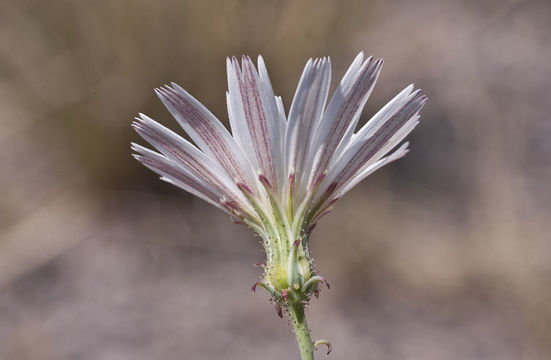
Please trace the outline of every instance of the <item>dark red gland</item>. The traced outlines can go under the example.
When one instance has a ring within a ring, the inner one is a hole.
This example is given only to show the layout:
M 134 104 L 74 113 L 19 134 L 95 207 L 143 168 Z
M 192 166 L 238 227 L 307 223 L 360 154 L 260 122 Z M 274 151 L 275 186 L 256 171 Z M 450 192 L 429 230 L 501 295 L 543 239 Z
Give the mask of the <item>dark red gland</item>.
M 287 301 L 288 295 L 288 290 L 282 290 L 281 292 L 283 300 L 286 301 Z
M 276 301 L 275 305 L 275 309 L 277 314 L 280 318 L 283 318 L 282 307 L 281 309 L 280 303 L 279 305 Z

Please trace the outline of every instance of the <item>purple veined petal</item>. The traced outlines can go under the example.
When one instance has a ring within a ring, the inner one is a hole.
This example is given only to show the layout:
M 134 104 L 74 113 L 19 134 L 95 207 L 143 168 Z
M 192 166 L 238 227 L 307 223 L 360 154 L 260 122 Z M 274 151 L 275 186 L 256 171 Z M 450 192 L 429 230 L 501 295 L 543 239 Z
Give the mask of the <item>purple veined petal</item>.
M 412 98 L 419 90 L 414 94 L 413 91 L 414 88 L 412 84 L 408 86 L 381 108 L 357 133 L 353 134 L 345 150 L 339 157 L 335 157 L 329 167 L 331 170 L 331 174 L 328 181 L 332 181 L 340 170 L 335 170 L 335 168 L 344 167 L 355 153 L 349 149 L 359 146 L 359 143 L 364 143 L 368 141 L 376 131 L 400 111 Z
M 250 58 L 245 55 L 242 59 L 242 84 L 241 91 L 247 123 L 255 151 L 259 164 L 259 169 L 275 189 L 278 185 L 278 172 L 281 167 L 281 152 L 282 154 L 280 127 L 278 123 L 279 119 L 279 115 L 272 90 L 265 88 Z
M 355 73 L 351 73 L 349 78 L 343 80 L 335 92 L 324 114 L 312 143 L 311 151 L 320 153 L 317 167 L 312 169 L 309 183 L 313 181 L 322 173 L 327 170 L 332 158 L 339 155 L 337 151 L 342 152 L 346 146 L 338 146 L 343 139 L 347 142 L 357 122 L 363 108 L 372 90 L 380 72 L 382 65 L 382 59 L 375 60 L 370 56 L 362 65 L 360 69 Z
M 279 104 L 278 101 L 281 102 L 281 97 L 275 96 L 263 57 L 259 55 L 257 59 L 259 80 L 260 78 L 259 86 L 262 102 L 266 112 L 269 113 L 268 118 L 270 122 L 269 125 L 271 128 L 273 144 L 273 150 L 272 158 L 274 165 L 277 181 L 281 185 L 286 173 L 284 166 L 285 159 L 284 154 L 284 146 L 286 119 L 281 116 L 283 108 L 283 103 Z
M 286 120 L 285 113 L 281 97 L 274 95 L 273 87 L 272 87 L 265 63 L 262 56 L 258 55 L 258 63 L 259 75 L 261 82 L 262 86 L 261 88 L 265 89 L 265 96 L 270 97 L 274 99 L 273 104 L 270 100 L 269 105 L 271 109 L 270 111 L 278 115 L 277 117 L 281 128 L 281 125 L 286 126 Z M 283 130 L 280 134 L 282 150 L 284 137 L 285 132 Z
M 339 186 L 335 186 L 331 193 L 322 204 L 318 204 L 317 209 L 311 216 L 311 221 L 313 224 L 317 223 L 320 219 L 331 211 L 335 203 L 347 193 L 351 189 L 368 176 L 380 168 L 388 164 L 405 156 L 409 151 L 408 147 L 410 142 L 406 142 L 390 155 L 382 158 L 377 157 L 378 160 L 371 160 L 353 177 Z M 390 149 L 386 149 L 381 151 L 382 154 L 386 154 Z M 408 134 L 404 134 L 402 138 Z
M 289 178 L 293 178 L 298 177 L 298 182 L 303 184 L 301 188 L 306 186 L 307 177 L 302 176 L 305 172 L 306 164 L 310 143 L 314 133 L 321 119 L 328 95 L 331 75 L 331 66 L 330 59 L 323 59 L 309 60 L 305 66 L 294 96 L 289 115 L 286 132 L 286 152 L 287 156 L 286 165 Z
M 162 155 L 137 144 L 133 143 L 131 149 L 137 153 L 133 155 L 138 161 L 151 170 L 160 175 L 163 180 L 171 183 L 194 195 L 227 213 L 234 216 L 231 212 L 220 203 L 221 194 L 219 193 L 207 183 L 199 179 L 187 172 L 172 161 Z
M 375 131 L 377 131 L 381 126 L 410 100 L 414 94 L 414 85 L 410 84 L 403 90 L 379 110 L 357 133 L 353 135 L 354 141 L 359 141 L 359 139 L 365 139 L 371 137 Z M 418 93 L 419 89 L 415 92 Z
M 418 92 L 414 92 L 408 97 L 408 101 L 400 107 L 396 106 L 393 112 L 390 112 L 385 121 L 380 123 L 376 129 L 367 137 L 355 139 L 345 150 L 341 158 L 334 165 L 330 170 L 324 182 L 320 187 L 317 199 L 325 195 L 323 192 L 332 187 L 336 188 L 341 186 L 361 170 L 370 161 L 374 162 L 395 146 L 414 128 L 417 123 L 419 111 L 426 102 L 427 98 Z
M 222 124 L 212 113 L 182 88 L 173 82 L 171 87 L 167 86 L 155 90 L 160 99 L 186 132 L 202 151 L 211 158 L 216 160 L 228 173 L 232 177 L 239 181 L 251 184 L 255 183 L 255 178 L 246 157 L 241 151 L 241 149 Z
M 340 92 L 342 95 L 342 90 L 350 87 L 357 78 L 360 70 L 362 66 L 364 55 L 362 50 L 355 58 L 349 67 L 346 72 L 338 86 L 333 97 Z M 316 169 L 319 161 L 315 161 L 320 159 L 322 154 L 320 147 L 315 138 L 314 139 L 310 139 L 307 160 L 308 167 L 306 173 L 311 173 L 313 169 Z M 325 115 L 322 117 L 316 126 L 314 130 L 314 136 L 319 132 L 318 128 L 323 125 L 319 124 L 323 121 Z
M 231 108 L 234 114 L 237 131 L 242 131 L 246 128 L 248 135 L 248 139 L 240 139 L 243 144 L 249 139 L 253 152 L 247 155 L 250 157 L 254 156 L 257 161 L 251 161 L 253 166 L 258 165 L 257 169 L 266 177 L 272 186 L 277 188 L 281 159 L 281 139 L 278 110 L 273 91 L 266 88 L 266 83 L 261 80 L 250 58 L 242 57 L 242 67 L 240 71 L 237 59 L 233 58 L 231 74 L 228 73 L 230 89 Z M 241 97 L 240 103 L 236 98 L 234 77 L 237 77 L 238 93 Z M 251 147 L 244 144 L 248 151 Z M 244 119 L 244 124 L 238 122 Z M 243 117 L 239 117 L 242 113 Z
M 420 115 L 417 113 L 409 119 L 387 142 L 371 159 L 367 161 L 353 177 L 362 172 L 368 167 L 372 165 L 372 164 L 388 154 L 390 152 L 399 144 L 415 129 L 419 122 Z M 339 188 L 343 185 L 341 184 Z
M 354 187 L 360 182 L 377 170 L 386 165 L 405 156 L 409 151 L 408 147 L 410 142 L 405 142 L 396 150 L 390 155 L 382 158 L 371 164 L 364 169 L 341 188 L 338 192 L 338 196 L 339 198 L 349 191 Z
M 254 214 L 254 209 L 223 168 L 221 168 L 215 160 L 211 159 L 202 152 L 187 140 L 143 114 L 140 114 L 135 120 L 132 125 L 139 135 L 151 144 L 166 157 L 184 168 L 191 174 L 198 178 L 202 179 L 231 201 L 236 201 L 244 211 L 250 214 Z
M 240 89 L 241 70 L 236 59 L 231 60 L 226 58 L 227 75 L 228 85 L 228 90 L 226 94 L 229 119 L 232 134 L 236 141 L 241 147 L 244 153 L 248 155 L 251 166 L 255 169 L 259 169 L 258 161 L 257 161 L 253 145 L 245 116 L 243 101 Z
M 383 64 L 383 59 L 377 59 L 373 65 L 374 69 L 372 74 L 368 81 L 370 81 L 370 87 L 368 88 L 363 100 L 353 118 L 336 150 L 333 155 L 333 159 L 338 158 L 349 144 L 356 128 L 364 107 L 372 92 L 374 88 L 380 74 Z M 376 63 L 379 62 L 379 65 Z

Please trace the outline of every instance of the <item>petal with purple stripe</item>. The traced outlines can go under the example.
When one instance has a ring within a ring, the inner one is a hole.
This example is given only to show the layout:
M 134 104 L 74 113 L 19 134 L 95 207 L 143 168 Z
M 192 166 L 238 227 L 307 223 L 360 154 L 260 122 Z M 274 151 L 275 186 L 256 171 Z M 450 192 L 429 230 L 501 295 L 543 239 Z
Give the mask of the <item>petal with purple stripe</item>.
M 164 156 L 139 145 L 132 143 L 132 150 L 136 152 L 133 156 L 146 167 L 160 175 L 165 180 L 177 186 L 206 201 L 227 213 L 233 215 L 220 202 L 221 194 L 204 181 L 200 180 Z
M 137 132 L 141 136 L 169 159 L 183 167 L 192 174 L 198 178 L 202 179 L 232 201 L 238 202 L 243 209 L 249 213 L 255 213 L 252 207 L 223 168 L 203 153 L 187 140 L 143 114 L 135 119 L 132 125 Z
M 417 91 L 409 95 L 406 102 L 402 104 L 395 104 L 393 111 L 385 112 L 385 119 L 381 121 L 375 116 L 373 120 L 377 122 L 377 126 L 363 136 L 357 136 L 345 150 L 341 158 L 334 164 L 319 190 L 321 195 L 324 190 L 335 184 L 340 187 L 356 174 L 370 162 L 376 161 L 387 152 L 397 145 L 416 125 L 419 111 L 426 102 L 426 97 Z
M 375 60 L 371 57 L 364 61 L 359 70 L 345 77 L 335 92 L 325 112 L 312 144 L 312 150 L 319 152 L 317 166 L 312 169 L 310 183 L 322 173 L 326 171 L 332 158 L 339 155 L 338 152 L 343 151 L 346 146 L 339 146 L 342 140 L 348 141 L 364 106 L 374 86 L 382 66 L 382 59 Z
M 373 163 L 364 169 L 352 179 L 341 188 L 338 192 L 338 197 L 341 197 L 368 176 L 380 168 L 388 164 L 405 156 L 409 151 L 408 147 L 410 143 L 406 142 L 396 150 L 390 155 L 382 158 Z
M 299 182 L 305 183 L 307 179 L 303 176 L 309 148 L 309 144 L 313 135 L 314 131 L 320 122 L 326 102 L 329 90 L 331 71 L 330 59 L 323 59 L 309 60 L 304 69 L 292 102 L 287 126 L 286 139 L 287 166 L 288 176 L 294 178 L 297 176 Z
M 243 57 L 242 62 L 242 70 L 239 71 L 237 60 L 233 58 L 232 63 L 239 87 L 244 118 L 248 132 L 254 154 L 258 168 L 273 186 L 277 186 L 279 174 L 277 172 L 280 167 L 281 149 L 281 138 L 279 121 L 280 121 L 276 102 L 272 90 L 267 88 L 266 84 L 261 81 L 257 72 L 251 60 L 247 57 Z M 230 88 L 230 97 L 233 90 Z M 231 108 L 234 111 L 238 110 Z
M 172 87 L 167 87 L 155 89 L 157 94 L 171 113 L 190 137 L 205 154 L 211 158 L 216 160 L 228 173 L 232 177 L 244 182 L 252 182 L 254 178 L 252 171 L 245 155 L 244 157 L 235 141 L 217 118 L 200 103 L 183 89 L 176 84 L 172 83 Z

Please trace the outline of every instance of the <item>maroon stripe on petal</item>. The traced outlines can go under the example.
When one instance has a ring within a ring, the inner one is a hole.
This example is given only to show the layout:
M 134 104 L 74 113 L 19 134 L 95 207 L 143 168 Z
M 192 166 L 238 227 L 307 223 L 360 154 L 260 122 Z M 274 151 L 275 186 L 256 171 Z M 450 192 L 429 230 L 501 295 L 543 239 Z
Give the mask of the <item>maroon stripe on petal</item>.
M 218 203 L 219 199 L 219 196 L 211 190 L 206 187 L 195 179 L 184 172 L 174 163 L 160 155 L 154 157 L 146 154 L 133 155 L 133 156 L 145 166 L 162 176 L 168 177 L 168 178 L 177 182 L 180 182 L 198 193 L 203 195 L 214 203 Z
M 247 124 L 253 145 L 260 168 L 265 174 L 272 184 L 276 181 L 275 171 L 272 156 L 272 139 L 270 137 L 268 119 L 262 101 L 258 81 L 258 75 L 249 57 L 243 57 L 242 62 L 242 73 L 238 80 Z
M 219 178 L 220 175 L 215 173 L 211 170 L 215 164 L 211 162 L 197 149 L 190 143 L 168 129 L 148 118 L 142 115 L 145 118 L 137 118 L 133 125 L 135 129 L 143 138 L 149 142 L 162 153 L 183 166 L 189 168 L 193 174 L 202 179 L 230 198 L 235 199 L 237 195 L 223 183 Z
M 184 129 L 197 144 L 202 149 L 211 153 L 223 167 L 227 170 L 230 175 L 243 181 L 243 171 L 242 167 L 234 156 L 234 152 L 237 147 L 229 143 L 231 137 L 227 131 L 219 121 L 207 110 L 197 102 L 184 90 L 178 87 L 176 89 L 166 86 L 155 90 L 163 102 L 175 117 L 182 125 Z
M 349 179 L 386 144 L 391 137 L 413 116 L 420 110 L 427 100 L 426 96 L 417 93 L 383 125 L 360 147 L 347 165 L 343 169 L 335 181 L 341 184 Z
M 374 61 L 371 56 L 363 64 L 355 81 L 349 86 L 344 88 L 340 87 L 332 98 L 327 111 L 328 117 L 321 121 L 330 121 L 332 124 L 325 134 L 319 134 L 324 137 L 318 143 L 322 148 L 323 153 L 316 170 L 316 175 L 327 169 L 341 141 L 345 136 L 348 131 L 352 130 L 351 127 L 355 127 L 360 113 L 378 77 L 383 62 L 381 58 Z M 330 108 L 340 101 L 340 106 L 336 111 Z

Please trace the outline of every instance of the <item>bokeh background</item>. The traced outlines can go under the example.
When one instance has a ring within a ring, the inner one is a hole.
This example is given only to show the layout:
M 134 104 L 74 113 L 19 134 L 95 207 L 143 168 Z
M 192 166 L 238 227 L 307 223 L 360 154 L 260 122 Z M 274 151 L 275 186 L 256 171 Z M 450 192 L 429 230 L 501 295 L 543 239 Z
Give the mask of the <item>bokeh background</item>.
M 130 157 L 129 142 L 139 140 L 128 125 L 137 112 L 143 112 L 176 130 L 177 125 L 151 90 L 171 80 L 180 83 L 225 122 L 225 55 L 264 55 L 275 89 L 288 108 L 303 66 L 309 57 L 331 55 L 333 63 L 333 88 L 359 50 L 386 59 L 382 75 L 364 112 L 363 121 L 412 81 L 431 98 L 413 135 L 410 155 L 381 170 L 351 191 L 313 233 L 312 246 L 317 268 L 333 285 L 308 307 L 313 338 L 329 338 L 335 346 L 331 359 L 409 360 L 456 359 L 538 360 L 551 358 L 551 101 L 551 4 L 547 0 L 295 1 L 8 0 L 0 2 L 0 360 L 242 359 L 294 359 L 299 355 L 287 322 L 277 317 L 265 294 L 251 295 L 250 286 L 262 273 L 252 265 L 263 260 L 258 240 L 250 231 L 232 224 L 224 214 L 162 181 Z

